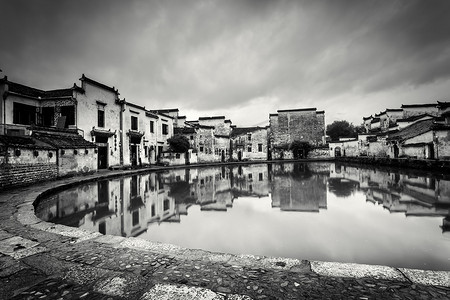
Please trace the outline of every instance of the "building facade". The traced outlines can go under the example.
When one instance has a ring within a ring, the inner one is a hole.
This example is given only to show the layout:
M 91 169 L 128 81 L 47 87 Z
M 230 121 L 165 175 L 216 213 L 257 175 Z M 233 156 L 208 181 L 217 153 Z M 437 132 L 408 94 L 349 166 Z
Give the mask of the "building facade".
M 269 153 L 270 151 L 269 158 L 278 159 L 306 158 L 306 150 L 295 153 L 289 149 L 291 144 L 295 141 L 309 144 L 312 147 L 319 147 L 325 144 L 325 115 L 324 111 L 319 111 L 315 108 L 306 108 L 304 109 L 278 110 L 276 114 L 269 114 Z
M 231 153 L 233 161 L 252 160 L 268 160 L 268 127 L 234 127 L 232 131 L 231 138 Z

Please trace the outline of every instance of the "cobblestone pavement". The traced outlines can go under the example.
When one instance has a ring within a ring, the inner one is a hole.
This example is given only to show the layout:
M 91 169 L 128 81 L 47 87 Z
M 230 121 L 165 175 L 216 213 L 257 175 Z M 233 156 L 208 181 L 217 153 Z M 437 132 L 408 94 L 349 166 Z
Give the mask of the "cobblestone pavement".
M 183 248 L 176 246 L 145 241 L 135 238 L 108 236 L 44 222 L 35 217 L 33 203 L 39 195 L 49 189 L 107 176 L 120 176 L 134 171 L 111 171 L 83 177 L 72 178 L 0 192 L 0 299 L 215 299 L 399 299 L 450 299 L 450 272 L 440 272 L 393 268 L 384 266 L 374 266 L 326 262 L 304 261 L 293 259 L 224 254 Z

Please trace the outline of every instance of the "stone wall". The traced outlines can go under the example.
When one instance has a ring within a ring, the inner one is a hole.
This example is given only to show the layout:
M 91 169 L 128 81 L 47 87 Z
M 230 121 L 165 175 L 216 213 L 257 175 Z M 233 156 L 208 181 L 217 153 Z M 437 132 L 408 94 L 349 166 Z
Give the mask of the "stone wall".
M 0 167 L 0 189 L 9 188 L 30 184 L 43 181 L 51 180 L 57 178 L 58 173 L 57 171 L 57 167 L 55 163 L 41 163 L 37 164 L 24 164 L 2 165 Z
M 330 152 L 328 147 L 324 147 L 322 148 L 315 148 L 311 150 L 308 154 L 307 158 L 326 158 L 330 157 Z
M 93 148 L 87 149 L 63 149 L 59 150 L 58 167 L 59 176 L 61 177 L 82 174 L 88 174 L 93 173 L 97 171 L 97 154 Z
M 212 128 L 202 128 L 200 127 L 197 132 L 196 139 L 197 150 L 198 160 L 199 163 L 204 162 L 216 162 L 216 157 L 214 153 L 214 143 L 215 139 Z
M 252 129 L 236 136 L 233 136 L 232 141 L 232 160 L 239 160 L 239 152 L 241 152 L 241 160 L 267 160 L 269 148 L 268 147 L 268 134 L 266 128 L 261 128 L 256 130 Z
M 270 120 L 270 130 L 269 132 L 270 148 L 271 155 L 273 159 L 290 159 L 292 155 L 291 151 L 286 151 L 291 143 L 295 141 L 307 142 L 312 146 L 320 146 L 324 144 L 325 130 L 325 117 L 324 112 L 319 112 L 314 108 L 310 108 L 308 109 L 286 110 L 279 110 L 277 114 L 272 114 L 269 116 Z

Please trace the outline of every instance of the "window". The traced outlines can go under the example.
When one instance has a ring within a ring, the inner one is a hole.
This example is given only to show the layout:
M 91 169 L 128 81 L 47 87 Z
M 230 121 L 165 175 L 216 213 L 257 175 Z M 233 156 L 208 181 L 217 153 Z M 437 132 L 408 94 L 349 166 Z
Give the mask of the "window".
M 75 107 L 73 106 L 62 106 L 60 110 L 61 110 L 61 116 L 62 116 L 66 117 L 65 121 L 65 125 L 64 128 L 68 128 L 68 125 L 75 125 Z
M 154 133 L 154 121 L 150 121 L 150 132 L 153 133 Z
M 248 146 L 248 150 L 247 148 L 248 152 L 252 152 L 252 147 L 250 146 Z
M 168 199 L 165 199 L 163 202 L 163 210 L 166 211 L 170 209 L 170 203 Z
M 106 224 L 105 222 L 101 222 L 100 224 L 99 222 L 99 232 L 104 235 L 106 234 Z
M 252 173 L 249 173 L 248 175 L 248 179 L 252 179 Z
M 105 117 L 104 110 L 98 109 L 98 127 L 102 127 L 101 128 L 105 127 Z
M 30 125 L 36 123 L 36 107 L 19 103 L 14 102 L 13 105 L 13 123 L 16 124 Z
M 203 152 L 203 146 L 200 146 L 200 152 Z
M 163 135 L 167 135 L 168 133 L 168 125 L 166 124 L 162 124 L 162 133 Z
M 193 140 L 194 138 L 192 134 L 190 137 L 190 140 Z
M 263 173 L 259 173 L 259 181 L 263 181 Z
M 135 226 L 139 224 L 139 210 L 137 210 L 133 212 L 132 215 L 132 226 Z
M 247 134 L 247 137 L 248 141 L 251 141 L 251 133 Z
M 262 144 L 258 144 L 258 151 L 261 152 L 263 151 L 263 145 Z
M 138 130 L 138 118 L 134 116 L 131 116 L 131 130 Z

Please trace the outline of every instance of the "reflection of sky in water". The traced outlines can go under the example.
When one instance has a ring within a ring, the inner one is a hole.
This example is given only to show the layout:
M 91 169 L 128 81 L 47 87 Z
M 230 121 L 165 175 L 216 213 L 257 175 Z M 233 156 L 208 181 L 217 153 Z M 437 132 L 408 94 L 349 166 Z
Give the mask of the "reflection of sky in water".
M 450 234 L 440 228 L 449 209 L 450 182 L 405 174 L 344 167 L 340 171 L 333 164 L 311 165 L 287 165 L 269 168 L 265 165 L 240 168 L 214 168 L 192 169 L 189 175 L 185 170 L 115 179 L 106 184 L 91 183 L 84 186 L 71 188 L 42 203 L 37 210 L 37 215 L 42 218 L 108 234 L 131 236 L 193 248 L 221 252 L 290 257 L 301 259 L 377 264 L 424 269 L 450 270 Z M 436 216 L 405 216 L 410 213 Z
M 442 233 L 439 227 L 442 221 L 442 217 L 407 217 L 402 213 L 391 213 L 387 210 L 366 201 L 363 193 L 357 192 L 347 198 L 337 198 L 333 193 L 327 193 L 328 207 L 318 213 L 281 211 L 277 208 L 271 208 L 271 197 L 259 198 L 236 198 L 232 206 L 227 212 L 201 211 L 199 205 L 191 206 L 188 210 L 188 216 L 181 216 L 181 225 L 176 223 L 162 223 L 149 227 L 148 231 L 139 237 L 145 239 L 175 244 L 191 248 L 197 248 L 212 251 L 273 256 L 283 256 L 301 259 L 378 264 L 410 268 L 450 270 L 450 237 Z

